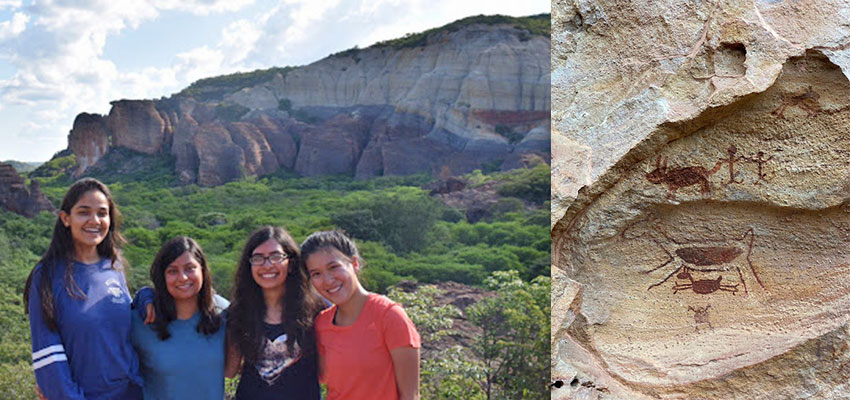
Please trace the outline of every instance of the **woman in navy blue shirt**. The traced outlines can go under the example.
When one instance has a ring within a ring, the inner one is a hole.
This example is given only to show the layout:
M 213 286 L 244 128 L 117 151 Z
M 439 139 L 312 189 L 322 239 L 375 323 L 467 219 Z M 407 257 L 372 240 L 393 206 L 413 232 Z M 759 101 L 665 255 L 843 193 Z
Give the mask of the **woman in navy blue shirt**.
M 45 397 L 49 399 L 79 399 L 83 400 L 116 399 L 142 399 L 142 394 L 138 358 L 130 343 L 130 298 L 124 274 L 124 263 L 119 250 L 124 241 L 118 231 L 121 221 L 121 216 L 107 187 L 96 179 L 86 178 L 75 182 L 64 196 L 48 250 L 30 274 L 25 287 L 24 300 L 30 319 L 33 365 L 37 383 Z

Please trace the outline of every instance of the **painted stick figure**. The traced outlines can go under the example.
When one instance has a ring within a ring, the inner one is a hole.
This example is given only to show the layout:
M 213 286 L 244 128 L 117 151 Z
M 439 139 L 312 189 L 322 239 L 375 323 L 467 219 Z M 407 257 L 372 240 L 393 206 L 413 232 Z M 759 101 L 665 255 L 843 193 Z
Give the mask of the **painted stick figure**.
M 713 330 L 713 326 L 711 324 L 708 312 L 709 307 L 710 309 L 710 304 L 708 304 L 704 307 L 696 307 L 688 306 L 688 310 L 694 312 L 695 330 L 698 334 L 699 330 L 699 324 L 707 324 L 709 328 Z
M 757 185 L 759 184 L 759 181 L 763 180 L 766 182 L 770 182 L 766 178 L 767 174 L 763 172 L 763 168 L 765 163 L 773 159 L 773 155 L 765 159 L 764 156 L 764 152 L 759 151 L 756 156 L 751 158 L 749 157 L 742 157 L 746 160 L 750 162 L 756 163 L 758 167 L 758 177 L 754 184 Z
M 737 149 L 735 145 L 730 145 L 727 150 L 727 158 L 721 158 L 720 161 L 728 163 L 729 175 L 729 180 L 726 184 L 737 183 L 742 183 L 744 179 L 736 180 L 735 177 L 738 173 L 734 171 L 734 163 L 740 160 L 746 158 L 743 156 L 739 156 L 736 158 Z

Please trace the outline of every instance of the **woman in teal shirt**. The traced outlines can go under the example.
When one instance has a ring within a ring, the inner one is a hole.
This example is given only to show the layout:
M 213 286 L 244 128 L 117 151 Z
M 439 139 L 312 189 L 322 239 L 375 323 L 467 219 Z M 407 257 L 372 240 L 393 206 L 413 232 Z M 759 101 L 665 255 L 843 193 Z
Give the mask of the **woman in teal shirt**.
M 179 235 L 163 244 L 155 258 L 150 271 L 151 279 L 154 284 L 154 301 L 155 319 L 152 325 L 145 325 L 143 319 L 135 312 L 132 316 L 132 331 L 131 340 L 139 355 L 144 386 L 144 399 L 208 399 L 221 400 L 224 396 L 225 336 L 225 318 L 216 312 L 209 268 L 201 248 L 193 239 Z

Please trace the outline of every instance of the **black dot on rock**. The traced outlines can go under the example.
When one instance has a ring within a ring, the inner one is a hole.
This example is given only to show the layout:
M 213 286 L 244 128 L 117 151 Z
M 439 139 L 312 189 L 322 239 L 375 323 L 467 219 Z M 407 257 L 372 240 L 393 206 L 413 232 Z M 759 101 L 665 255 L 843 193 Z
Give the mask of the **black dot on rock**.
M 580 382 L 578 379 L 579 378 L 575 378 L 570 382 L 570 386 L 574 386 L 573 387 L 577 386 Z

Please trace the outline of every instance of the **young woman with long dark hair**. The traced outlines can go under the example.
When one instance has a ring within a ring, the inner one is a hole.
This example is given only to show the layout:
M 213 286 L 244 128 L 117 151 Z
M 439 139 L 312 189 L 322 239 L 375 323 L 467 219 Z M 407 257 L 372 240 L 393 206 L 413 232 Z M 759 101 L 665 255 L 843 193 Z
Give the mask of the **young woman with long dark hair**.
M 107 187 L 96 179 L 86 178 L 75 182 L 64 196 L 48 250 L 30 273 L 24 291 L 24 302 L 29 314 L 33 354 L 33 367 L 39 389 L 49 399 L 142 399 L 142 392 L 137 355 L 130 343 L 130 312 L 131 302 L 124 274 L 125 263 L 120 254 L 120 247 L 124 241 L 118 230 L 121 222 L 121 216 Z
M 241 370 L 241 376 L 236 395 L 237 399 L 320 399 L 313 320 L 321 305 L 320 299 L 310 290 L 307 277 L 303 269 L 299 268 L 300 254 L 298 246 L 288 233 L 283 228 L 267 226 L 253 232 L 245 244 L 236 269 L 230 306 L 227 311 L 228 350 L 226 376 L 231 377 Z
M 311 234 L 301 245 L 302 269 L 308 274 L 310 281 L 319 294 L 335 305 L 319 313 L 315 321 L 322 379 L 327 385 L 328 393 L 327 400 L 366 400 L 371 399 L 394 400 L 416 400 L 420 398 L 419 387 L 420 336 L 401 306 L 386 297 L 366 291 L 360 283 L 357 275 L 364 265 L 354 242 L 340 231 L 324 231 Z
M 132 315 L 132 342 L 139 355 L 144 383 L 144 399 L 180 399 L 221 400 L 224 396 L 225 339 L 224 319 L 217 312 L 214 302 L 211 275 L 203 251 L 196 241 L 184 236 L 178 236 L 163 244 L 155 257 L 150 269 L 150 277 L 154 285 L 154 323 L 146 326 L 143 319 L 137 312 Z

